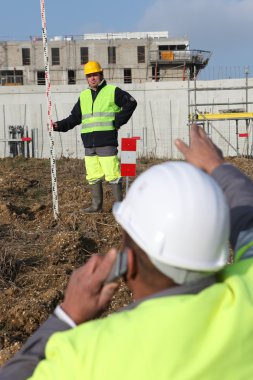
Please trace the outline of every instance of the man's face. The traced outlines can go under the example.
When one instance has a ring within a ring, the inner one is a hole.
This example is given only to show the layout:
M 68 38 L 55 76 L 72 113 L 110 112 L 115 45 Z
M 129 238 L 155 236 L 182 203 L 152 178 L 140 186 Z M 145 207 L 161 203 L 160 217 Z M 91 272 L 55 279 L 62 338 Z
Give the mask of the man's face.
M 99 73 L 93 73 L 86 75 L 87 81 L 90 87 L 91 88 L 95 90 L 96 90 L 98 86 L 102 79 L 102 74 L 98 72 Z

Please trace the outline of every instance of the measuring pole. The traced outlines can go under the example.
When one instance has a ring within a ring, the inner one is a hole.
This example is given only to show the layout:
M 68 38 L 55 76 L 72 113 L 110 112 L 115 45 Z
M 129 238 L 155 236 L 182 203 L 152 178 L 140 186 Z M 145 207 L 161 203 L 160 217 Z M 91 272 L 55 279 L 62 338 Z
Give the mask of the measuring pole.
M 50 154 L 51 172 L 52 192 L 53 204 L 53 208 L 54 218 L 57 219 L 59 214 L 58 207 L 57 179 L 56 172 L 56 165 L 54 144 L 53 133 L 53 127 L 51 117 L 52 102 L 51 99 L 51 87 L 49 71 L 48 45 L 47 40 L 46 18 L 45 15 L 45 0 L 40 0 L 41 13 L 42 29 L 43 44 L 44 54 L 45 76 L 46 86 L 47 108 L 47 117 L 48 115 L 47 123 L 47 127 L 49 135 L 50 145 Z
M 246 68 L 245 69 L 245 80 L 246 84 L 245 82 L 246 92 L 246 112 L 248 112 L 248 79 L 249 71 L 248 67 Z M 249 156 L 249 139 L 247 136 L 247 144 L 246 148 L 247 152 L 247 159 Z M 246 131 L 248 134 L 249 130 L 249 119 L 246 119 Z

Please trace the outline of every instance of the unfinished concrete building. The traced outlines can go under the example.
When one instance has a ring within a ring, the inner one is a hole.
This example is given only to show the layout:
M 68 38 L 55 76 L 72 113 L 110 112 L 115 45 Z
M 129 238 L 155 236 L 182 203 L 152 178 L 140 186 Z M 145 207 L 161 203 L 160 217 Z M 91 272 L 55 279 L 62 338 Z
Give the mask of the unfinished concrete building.
M 185 80 L 189 75 L 191 80 L 202 69 L 207 65 L 211 54 L 209 51 L 197 50 L 190 50 L 188 38 L 171 38 L 168 32 L 134 32 L 130 33 L 110 33 L 88 34 L 81 36 L 57 36 L 48 40 L 50 72 L 50 78 L 53 85 L 78 84 L 83 81 L 83 65 L 89 60 L 98 60 L 104 69 L 105 77 L 112 83 L 138 83 L 156 81 Z M 0 85 L 45 85 L 43 43 L 41 37 L 31 37 L 26 41 L 0 41 Z

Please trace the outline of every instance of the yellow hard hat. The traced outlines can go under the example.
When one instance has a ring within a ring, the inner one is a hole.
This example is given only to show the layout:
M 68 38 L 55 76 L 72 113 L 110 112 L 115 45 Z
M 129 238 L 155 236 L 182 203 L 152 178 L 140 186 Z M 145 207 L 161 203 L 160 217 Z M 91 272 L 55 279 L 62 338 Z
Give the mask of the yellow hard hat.
M 84 74 L 87 75 L 92 73 L 96 73 L 101 72 L 103 71 L 100 64 L 98 62 L 94 61 L 91 61 L 87 62 L 84 66 Z

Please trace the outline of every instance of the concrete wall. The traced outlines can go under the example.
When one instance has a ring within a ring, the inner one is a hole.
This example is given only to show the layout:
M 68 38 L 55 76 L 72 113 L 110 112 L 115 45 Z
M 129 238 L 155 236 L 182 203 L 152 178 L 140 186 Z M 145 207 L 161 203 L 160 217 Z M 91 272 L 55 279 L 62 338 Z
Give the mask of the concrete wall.
M 223 88 L 245 86 L 245 80 L 240 79 L 236 80 L 210 81 L 200 81 L 196 83 L 198 89 L 205 88 L 220 88 L 220 90 L 200 91 L 189 91 L 188 83 L 180 81 L 176 82 L 170 82 L 120 85 L 120 87 L 130 92 L 137 100 L 138 106 L 133 116 L 127 124 L 120 129 L 119 138 L 129 136 L 140 136 L 141 140 L 137 143 L 139 156 L 153 156 L 165 158 L 180 158 L 179 154 L 174 146 L 174 141 L 178 136 L 188 143 L 188 114 L 189 110 L 188 103 L 207 103 L 211 105 L 197 108 L 202 111 L 217 112 L 221 109 L 225 109 L 229 106 L 214 106 L 213 103 L 222 102 L 226 103 L 245 102 L 246 96 L 245 89 L 226 90 Z M 1 141 L 9 137 L 9 125 L 26 125 L 30 136 L 32 129 L 38 129 L 38 150 L 35 155 L 40 158 L 50 157 L 49 140 L 47 129 L 47 102 L 44 86 L 21 86 L 17 87 L 0 87 L 0 153 L 0 157 L 10 157 L 9 143 Z M 231 156 L 236 155 L 236 147 L 238 142 L 240 153 L 246 153 L 246 139 L 240 137 L 237 141 L 235 121 L 218 121 L 209 126 L 209 134 L 225 154 Z M 68 116 L 79 95 L 84 86 L 52 86 L 52 120 L 59 120 Z M 80 136 L 81 126 L 77 127 L 66 133 L 54 133 L 56 156 L 77 157 L 82 159 L 84 152 Z M 253 103 L 253 77 L 249 81 L 248 101 Z M 239 121 L 239 134 L 246 131 L 246 121 Z M 252 144 L 252 123 L 250 123 L 249 132 L 250 132 L 249 143 L 251 150 Z M 244 105 L 231 105 L 229 108 L 245 108 Z M 253 113 L 253 105 L 249 104 L 248 111 Z M 194 82 L 190 82 L 190 88 L 194 89 Z

